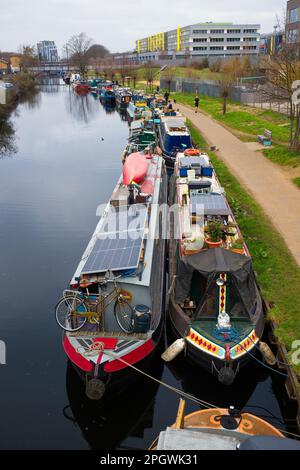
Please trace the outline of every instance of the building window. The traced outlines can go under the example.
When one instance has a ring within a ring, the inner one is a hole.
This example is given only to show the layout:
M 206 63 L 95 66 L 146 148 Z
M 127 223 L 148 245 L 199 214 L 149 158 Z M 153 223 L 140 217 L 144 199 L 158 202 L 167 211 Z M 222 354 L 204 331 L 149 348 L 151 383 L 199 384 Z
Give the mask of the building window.
M 193 30 L 193 34 L 207 34 L 207 30 Z
M 202 51 L 207 50 L 207 47 L 195 46 L 194 48 L 193 46 L 193 51 Z
M 257 46 L 243 46 L 243 50 L 257 50 Z
M 291 43 L 296 43 L 298 40 L 298 32 L 295 28 L 294 30 L 289 30 L 288 33 L 288 42 Z
M 298 12 L 298 8 L 293 8 L 295 9 L 291 9 L 290 12 L 289 17 L 290 23 L 294 23 L 298 21 L 298 16 L 299 18 Z
M 224 30 L 213 29 L 209 32 L 212 34 L 224 34 Z
M 227 46 L 227 50 L 240 50 L 240 46 Z
M 214 46 L 210 47 L 211 52 L 212 51 L 219 50 L 224 50 L 223 46 Z
M 224 38 L 210 38 L 210 42 L 214 43 L 215 42 L 224 42 Z
M 244 31 L 243 32 L 247 34 L 257 33 L 257 29 L 244 29 Z
M 207 42 L 207 38 L 193 38 L 193 42 L 199 43 L 200 42 Z
M 240 42 L 241 40 L 241 38 L 239 37 L 234 37 L 232 38 L 227 38 L 227 42 Z
M 227 34 L 241 34 L 241 30 L 239 29 L 234 30 L 236 29 L 228 29 L 227 32 Z
M 255 37 L 245 37 L 244 40 L 246 42 L 253 42 L 257 41 L 257 38 Z

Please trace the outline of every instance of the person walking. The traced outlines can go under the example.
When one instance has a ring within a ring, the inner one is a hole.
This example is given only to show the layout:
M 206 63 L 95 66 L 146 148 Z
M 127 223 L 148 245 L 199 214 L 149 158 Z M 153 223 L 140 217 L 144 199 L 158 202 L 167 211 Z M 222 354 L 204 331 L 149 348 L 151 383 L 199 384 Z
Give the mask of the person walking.
M 197 94 L 194 101 L 195 105 L 195 113 L 198 113 L 199 107 L 199 98 Z
M 167 90 L 164 95 L 164 96 L 166 103 L 168 103 L 170 94 Z

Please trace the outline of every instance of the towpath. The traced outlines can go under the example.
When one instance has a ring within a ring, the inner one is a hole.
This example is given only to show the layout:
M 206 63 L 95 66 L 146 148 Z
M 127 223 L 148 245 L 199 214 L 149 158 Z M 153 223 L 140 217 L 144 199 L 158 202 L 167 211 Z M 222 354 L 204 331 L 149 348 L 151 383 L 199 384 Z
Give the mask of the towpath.
M 215 145 L 218 150 L 217 154 L 242 184 L 251 194 L 255 200 L 259 203 L 276 228 L 285 240 L 288 247 L 300 267 L 300 190 L 291 182 L 286 177 L 283 171 L 276 165 L 264 158 L 261 153 L 254 151 L 245 143 L 241 141 L 229 131 L 213 119 L 201 113 L 196 114 L 194 110 L 188 106 L 178 104 L 177 107 L 194 125 L 199 130 L 210 145 Z

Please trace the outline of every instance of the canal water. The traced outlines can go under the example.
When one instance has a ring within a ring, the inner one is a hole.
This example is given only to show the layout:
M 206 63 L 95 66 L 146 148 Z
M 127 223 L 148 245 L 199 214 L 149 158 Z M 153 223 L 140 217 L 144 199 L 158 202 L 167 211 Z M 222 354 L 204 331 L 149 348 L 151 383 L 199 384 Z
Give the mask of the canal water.
M 115 110 L 105 110 L 97 98 L 76 96 L 69 87 L 50 82 L 41 87 L 41 92 L 29 103 L 21 104 L 11 118 L 11 148 L 0 160 L 0 340 L 5 341 L 7 350 L 6 365 L 0 365 L 0 449 L 146 449 L 158 433 L 175 419 L 179 397 L 159 385 L 144 378 L 134 383 L 125 391 L 104 404 L 95 404 L 85 398 L 83 385 L 67 362 L 61 343 L 61 333 L 54 320 L 54 306 L 71 277 L 97 223 L 96 210 L 98 205 L 107 201 L 121 172 L 121 157 L 128 135 L 128 125 Z M 286 396 L 282 378 L 257 364 L 250 365 L 239 377 L 233 387 L 225 388 L 210 376 L 187 365 L 182 359 L 176 360 L 172 366 L 163 366 L 158 356 L 152 367 L 152 376 L 218 406 L 234 405 L 257 414 L 283 429 L 295 430 L 293 420 L 293 407 Z M 197 410 L 196 405 L 188 403 L 187 411 Z

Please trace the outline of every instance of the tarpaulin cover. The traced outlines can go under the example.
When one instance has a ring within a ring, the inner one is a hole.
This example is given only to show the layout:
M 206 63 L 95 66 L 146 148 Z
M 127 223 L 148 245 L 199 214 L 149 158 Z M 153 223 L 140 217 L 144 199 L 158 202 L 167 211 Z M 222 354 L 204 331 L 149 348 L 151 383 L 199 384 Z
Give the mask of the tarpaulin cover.
M 259 295 L 252 266 L 251 258 L 245 256 L 222 248 L 214 248 L 183 258 L 179 263 L 176 282 L 175 295 L 175 302 L 179 304 L 184 303 L 185 299 L 190 296 L 193 274 L 196 270 L 207 279 L 207 284 L 208 288 L 215 280 L 218 275 L 222 273 L 230 274 L 232 279 L 241 299 L 249 314 L 253 314 L 253 307 Z

